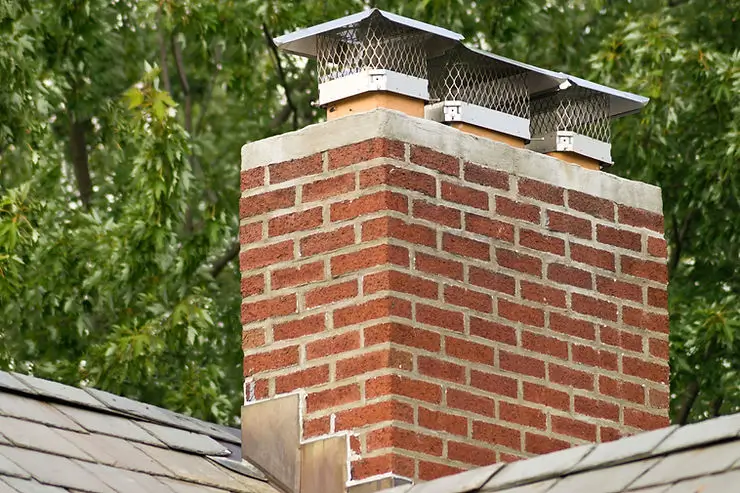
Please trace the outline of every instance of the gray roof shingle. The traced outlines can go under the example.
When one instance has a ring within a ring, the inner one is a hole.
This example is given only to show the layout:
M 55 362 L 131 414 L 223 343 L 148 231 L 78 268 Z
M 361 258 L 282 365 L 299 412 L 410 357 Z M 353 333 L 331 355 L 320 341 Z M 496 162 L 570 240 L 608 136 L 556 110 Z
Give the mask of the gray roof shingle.
M 196 492 L 279 493 L 255 466 L 240 459 L 240 436 L 228 428 L 201 421 L 163 409 L 100 391 L 70 387 L 32 377 L 0 372 L 0 493 L 112 493 L 149 492 L 153 493 Z

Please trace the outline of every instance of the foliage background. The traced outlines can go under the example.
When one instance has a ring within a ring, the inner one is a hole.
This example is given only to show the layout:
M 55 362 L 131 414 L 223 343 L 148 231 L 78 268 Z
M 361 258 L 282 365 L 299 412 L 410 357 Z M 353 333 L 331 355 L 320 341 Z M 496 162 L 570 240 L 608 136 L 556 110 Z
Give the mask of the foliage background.
M 529 63 L 568 72 L 652 98 L 645 112 L 614 124 L 614 173 L 662 186 L 669 244 L 672 390 L 671 410 L 674 421 L 685 422 L 740 410 L 740 300 L 740 172 L 740 0 L 421 0 L 417 2 L 337 0 L 0 0 L 0 367 L 75 384 L 87 384 L 211 420 L 234 422 L 241 399 L 240 297 L 237 258 L 239 148 L 245 143 L 306 125 L 322 118 L 309 102 L 316 98 L 315 65 L 276 53 L 270 37 L 374 6 L 440 25 L 464 34 L 468 42 Z

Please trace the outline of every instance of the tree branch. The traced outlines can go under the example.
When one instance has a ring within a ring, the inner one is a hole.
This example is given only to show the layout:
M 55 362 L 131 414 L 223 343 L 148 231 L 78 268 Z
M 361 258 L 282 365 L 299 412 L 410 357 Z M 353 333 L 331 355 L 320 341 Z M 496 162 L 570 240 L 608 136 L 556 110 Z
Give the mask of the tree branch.
M 73 113 L 70 119 L 70 153 L 78 188 L 80 198 L 85 208 L 89 210 L 92 194 L 92 183 L 90 174 L 86 138 L 86 126 L 84 122 L 77 121 Z
M 693 214 L 693 209 L 686 214 L 679 230 L 677 221 L 675 215 L 672 224 L 673 236 L 675 244 L 675 248 L 672 249 L 671 256 L 668 263 L 670 273 L 674 272 L 678 265 L 685 241 L 688 230 Z
M 700 389 L 698 380 L 693 380 L 688 383 L 683 402 L 679 411 L 678 420 L 677 419 L 679 425 L 685 425 L 687 422 L 694 404 L 697 398 Z
M 192 130 L 192 101 L 190 89 L 182 58 L 181 48 L 174 34 L 171 39 L 172 48 L 177 71 L 185 98 L 185 129 L 190 134 Z
M 212 100 L 213 88 L 215 84 L 216 78 L 220 70 L 219 67 L 222 55 L 221 47 L 218 44 L 215 49 L 214 59 L 215 69 L 210 79 L 202 101 L 200 114 L 195 126 L 195 132 L 200 133 L 205 116 Z
M 227 251 L 221 257 L 214 261 L 213 265 L 210 271 L 211 277 L 216 278 L 227 265 L 234 259 L 238 256 L 240 249 L 240 245 L 238 240 L 230 245 Z
M 160 64 L 161 74 L 165 89 L 171 96 L 172 92 L 171 83 L 169 75 L 168 66 L 166 35 L 162 18 L 163 16 L 163 6 L 160 5 L 157 18 L 159 35 Z
M 724 398 L 723 400 L 723 396 L 718 396 L 712 401 L 711 406 L 711 416 L 714 417 L 718 417 L 720 414 L 721 408 L 723 404 Z
M 276 68 L 281 85 L 284 90 L 288 107 L 292 113 L 293 117 L 293 130 L 298 130 L 298 115 L 297 108 L 292 99 L 291 92 L 279 55 L 278 49 L 274 42 L 267 25 L 263 22 L 262 28 L 266 41 L 276 63 Z

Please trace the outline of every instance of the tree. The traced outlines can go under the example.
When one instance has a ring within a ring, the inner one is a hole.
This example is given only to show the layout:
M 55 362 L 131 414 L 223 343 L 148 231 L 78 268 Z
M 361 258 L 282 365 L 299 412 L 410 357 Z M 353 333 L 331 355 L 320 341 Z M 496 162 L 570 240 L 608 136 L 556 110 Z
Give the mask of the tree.
M 301 127 L 323 117 L 309 102 L 316 99 L 315 64 L 277 52 L 271 37 L 357 11 L 369 5 L 360 1 L 146 0 L 0 0 L 0 366 L 74 384 L 85 383 L 208 419 L 232 422 L 241 401 L 240 296 L 237 260 L 239 149 L 244 143 Z M 562 70 L 653 98 L 644 112 L 614 125 L 615 174 L 662 185 L 670 252 L 672 410 L 675 421 L 694 420 L 739 410 L 738 374 L 740 222 L 737 162 L 740 122 L 740 28 L 738 0 L 708 2 L 697 0 L 604 0 L 464 2 L 460 0 L 427 0 L 416 3 L 387 0 L 369 4 L 459 31 L 473 44 L 544 67 Z

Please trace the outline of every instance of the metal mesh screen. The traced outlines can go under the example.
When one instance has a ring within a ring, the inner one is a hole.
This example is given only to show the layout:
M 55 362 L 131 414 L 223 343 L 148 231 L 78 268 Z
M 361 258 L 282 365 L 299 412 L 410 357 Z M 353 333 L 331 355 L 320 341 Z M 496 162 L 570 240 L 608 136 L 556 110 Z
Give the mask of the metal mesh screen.
M 559 130 L 575 132 L 609 144 L 611 136 L 609 117 L 609 95 L 577 87 L 572 87 L 554 94 L 554 95 L 531 100 L 531 112 L 530 129 L 533 137 L 542 135 Z
M 528 119 L 530 112 L 526 82 L 526 72 L 522 69 L 470 51 L 461 46 L 449 51 L 443 55 L 429 60 L 429 88 L 431 101 L 462 101 Z
M 317 37 L 317 61 L 320 84 L 322 83 L 369 69 L 385 69 L 420 78 L 427 78 L 427 66 L 425 44 L 430 35 L 402 25 L 395 24 L 380 16 L 373 16 L 363 21 L 329 33 L 322 34 Z

